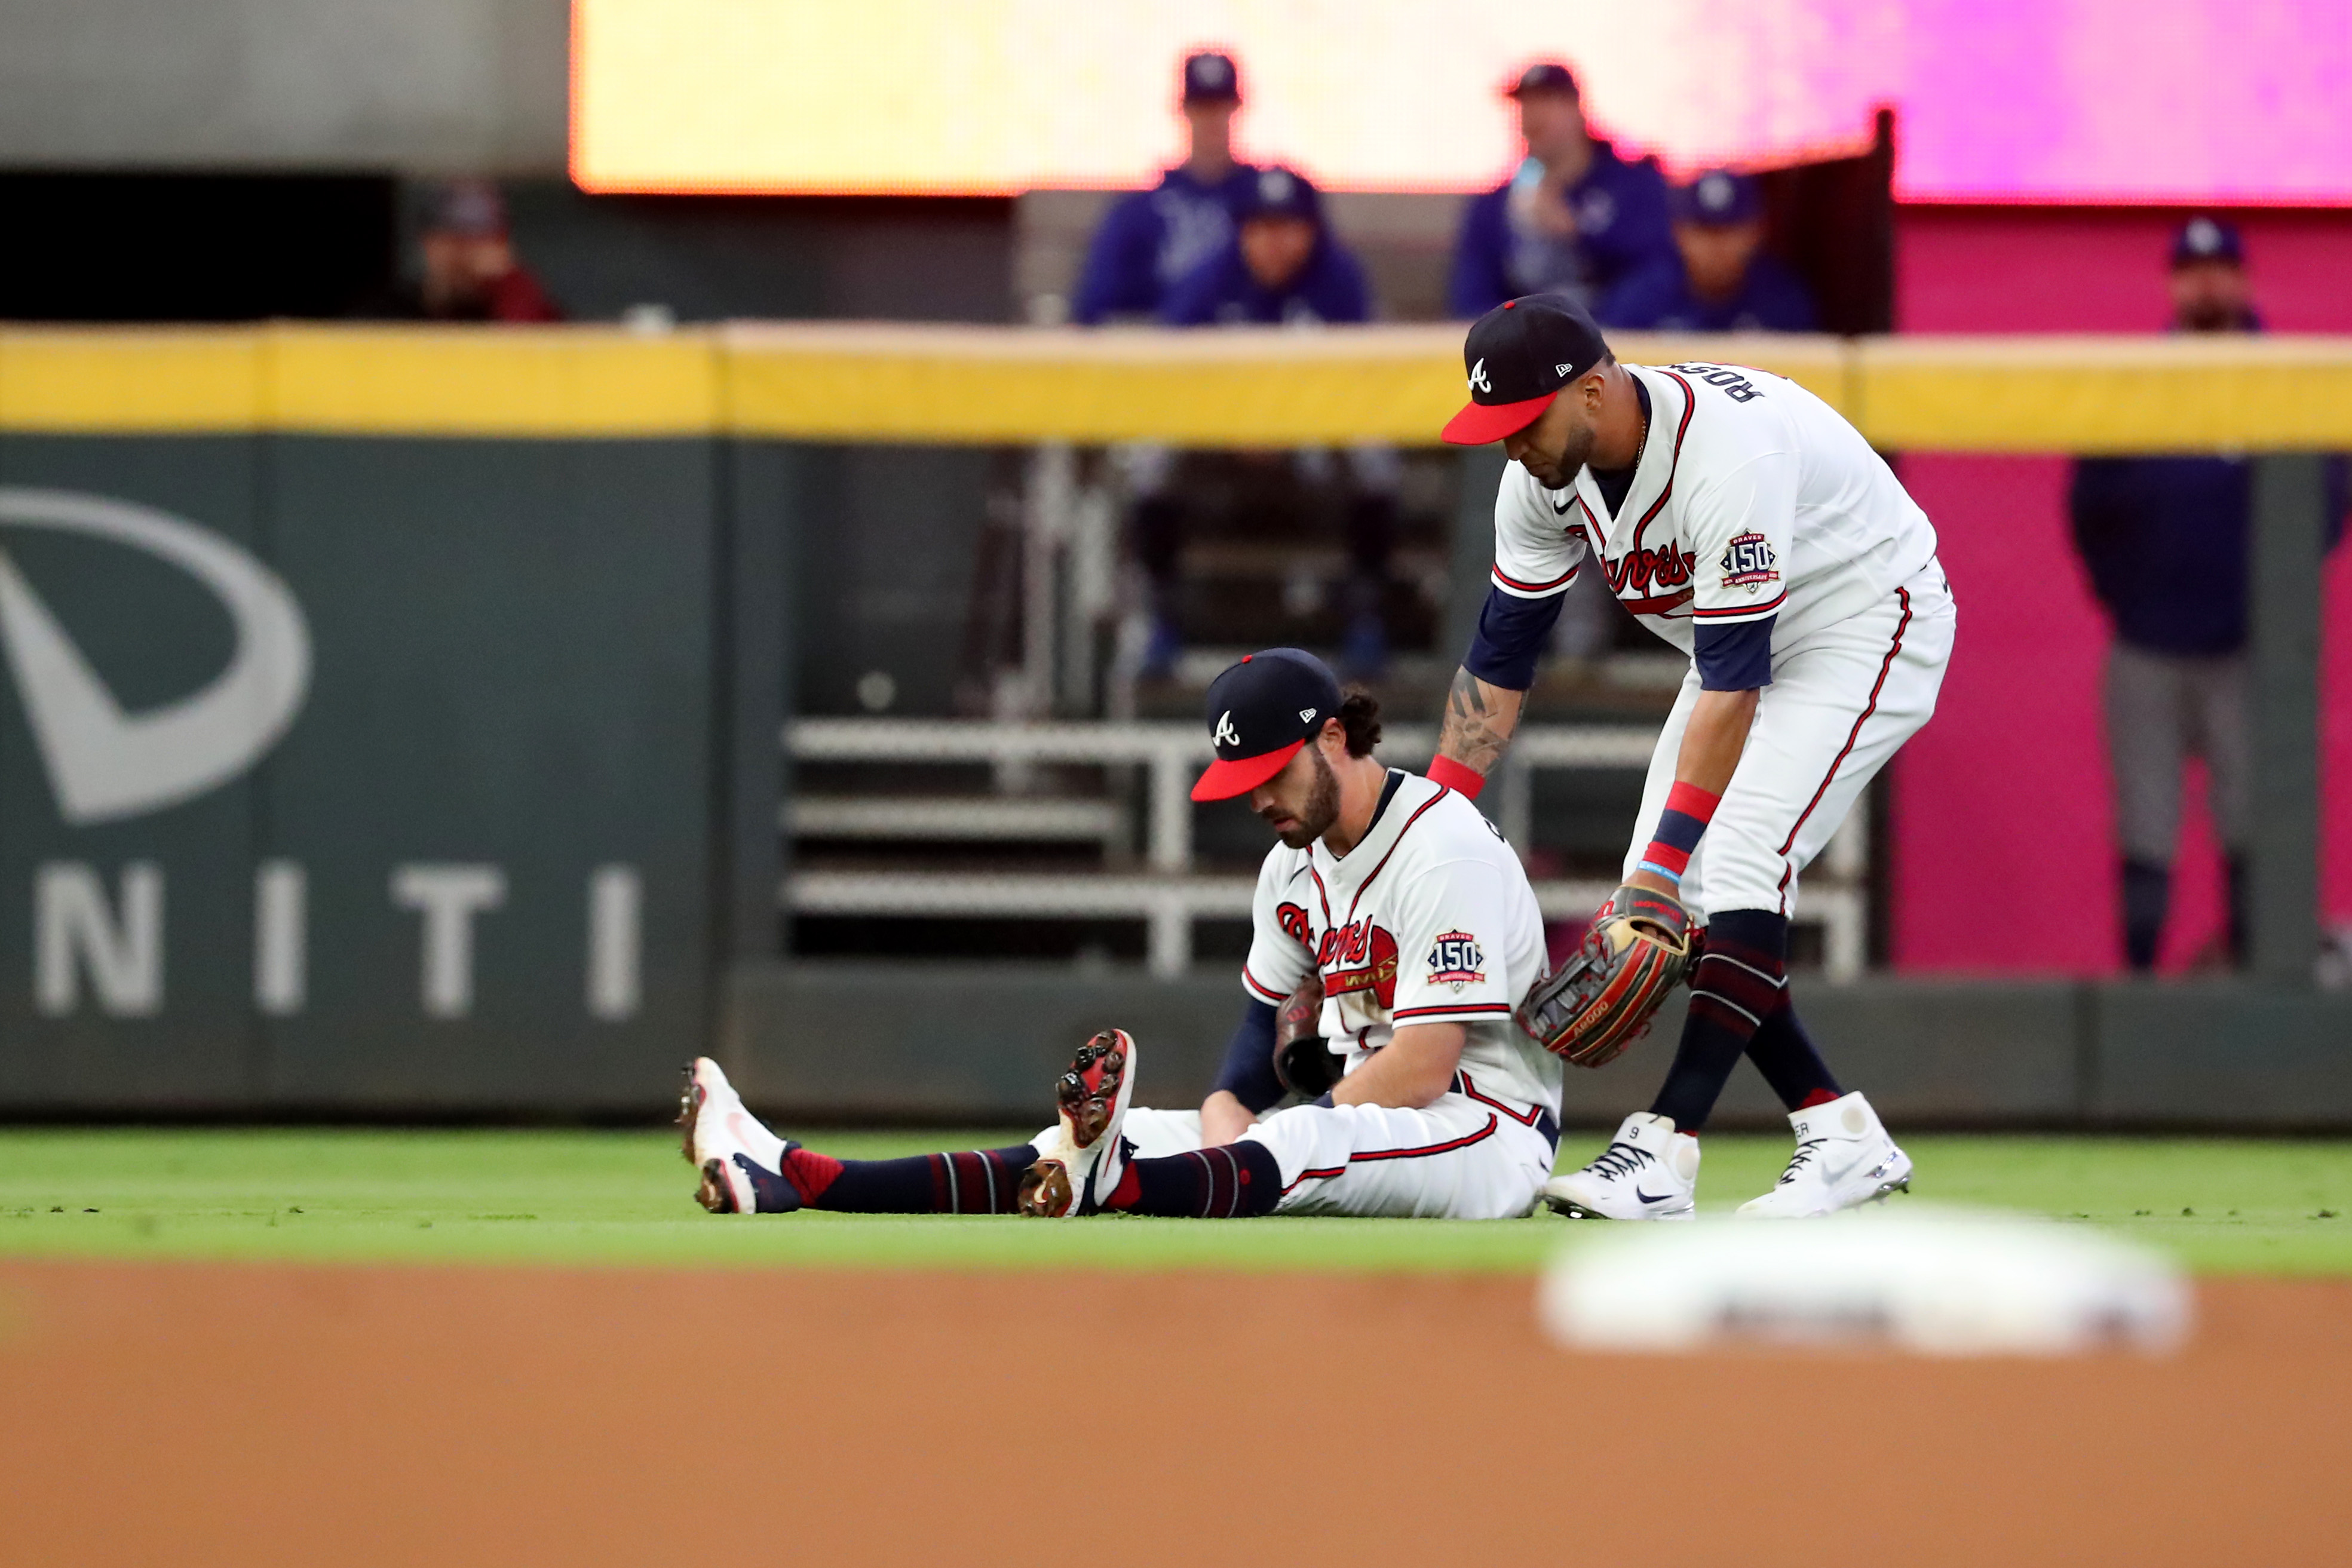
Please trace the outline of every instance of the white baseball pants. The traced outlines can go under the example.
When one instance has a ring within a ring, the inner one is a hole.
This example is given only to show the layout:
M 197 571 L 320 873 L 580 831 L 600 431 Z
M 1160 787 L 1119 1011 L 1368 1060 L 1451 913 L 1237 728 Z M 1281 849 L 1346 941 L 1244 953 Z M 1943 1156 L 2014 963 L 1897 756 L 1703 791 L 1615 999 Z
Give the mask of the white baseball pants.
M 1554 1146 L 1511 1106 L 1449 1092 L 1423 1109 L 1302 1105 L 1277 1112 L 1255 1124 L 1244 1137 L 1264 1144 L 1276 1156 L 1286 1187 L 1276 1212 L 1374 1217 L 1478 1219 L 1517 1218 L 1530 1212 L 1553 1169 Z M 1157 1111 L 1137 1106 L 1129 1112 L 1122 1128 L 1138 1158 L 1158 1158 L 1201 1149 L 1199 1113 Z
M 1876 607 L 1797 640 L 1774 654 L 1772 684 L 1763 689 L 1741 759 L 1680 885 L 1682 900 L 1698 924 L 1712 912 L 1745 909 L 1792 914 L 1801 871 L 1822 851 L 1877 770 L 1930 718 L 1955 640 L 1956 611 L 1942 569 L 1933 561 Z M 1673 784 L 1684 734 L 1702 688 L 1694 664 L 1655 747 L 1623 873 L 1630 877 L 1652 837 Z

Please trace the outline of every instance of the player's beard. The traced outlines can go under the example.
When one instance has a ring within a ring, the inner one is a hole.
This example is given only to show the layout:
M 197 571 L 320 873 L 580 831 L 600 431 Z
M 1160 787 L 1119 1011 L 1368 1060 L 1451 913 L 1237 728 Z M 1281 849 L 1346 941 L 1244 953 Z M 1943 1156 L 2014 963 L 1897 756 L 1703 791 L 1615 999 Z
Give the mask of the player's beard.
M 1307 849 L 1336 822 L 1339 810 L 1339 788 L 1337 776 L 1319 749 L 1309 745 L 1316 778 L 1307 800 L 1288 831 L 1277 830 L 1277 837 L 1287 848 Z
M 1579 471 L 1585 466 L 1597 439 L 1597 427 L 1588 422 L 1573 424 L 1564 433 L 1561 450 L 1549 474 L 1537 473 L 1531 469 L 1540 485 L 1549 489 L 1559 490 L 1571 486 Z

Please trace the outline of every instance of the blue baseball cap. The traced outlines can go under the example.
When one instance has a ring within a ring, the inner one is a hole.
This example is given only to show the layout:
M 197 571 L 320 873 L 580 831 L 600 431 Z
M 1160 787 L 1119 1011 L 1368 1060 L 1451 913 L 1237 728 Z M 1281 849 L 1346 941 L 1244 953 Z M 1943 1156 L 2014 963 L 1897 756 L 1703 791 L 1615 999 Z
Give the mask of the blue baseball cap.
M 2234 224 L 2201 214 L 2189 220 L 2175 235 L 2169 253 L 2169 266 L 2175 268 L 2203 262 L 2222 262 L 2242 267 L 2244 257 L 2242 237 Z
M 1181 101 L 1186 104 L 1213 102 L 1238 103 L 1241 99 L 1237 66 L 1231 57 L 1222 52 L 1203 51 L 1190 55 L 1183 63 Z
M 1763 214 L 1761 184 L 1754 177 L 1720 168 L 1706 171 L 1688 184 L 1673 188 L 1669 194 L 1670 212 L 1675 222 L 1709 226 L 1727 226 L 1751 222 Z
M 1472 324 L 1465 337 L 1464 358 L 1470 400 L 1442 429 L 1441 439 L 1450 444 L 1477 445 L 1503 440 L 1538 419 L 1562 389 L 1572 384 L 1611 352 L 1599 329 L 1583 307 L 1565 296 L 1542 294 L 1521 297 L 1492 308 Z
M 1272 216 L 1296 217 L 1320 224 L 1319 193 L 1305 177 L 1286 168 L 1276 166 L 1259 170 L 1237 204 L 1236 216 L 1239 220 Z
M 1220 674 L 1207 693 L 1206 717 L 1216 758 L 1192 787 L 1190 797 L 1196 801 L 1224 800 L 1245 794 L 1277 775 L 1339 709 L 1342 698 L 1338 680 L 1323 661 L 1302 650 L 1283 647 L 1249 654 Z
M 1571 71 L 1563 64 L 1554 61 L 1534 63 L 1525 68 L 1514 85 L 1507 90 L 1507 96 L 1517 99 L 1543 94 L 1561 94 L 1571 97 L 1580 97 L 1579 87 Z

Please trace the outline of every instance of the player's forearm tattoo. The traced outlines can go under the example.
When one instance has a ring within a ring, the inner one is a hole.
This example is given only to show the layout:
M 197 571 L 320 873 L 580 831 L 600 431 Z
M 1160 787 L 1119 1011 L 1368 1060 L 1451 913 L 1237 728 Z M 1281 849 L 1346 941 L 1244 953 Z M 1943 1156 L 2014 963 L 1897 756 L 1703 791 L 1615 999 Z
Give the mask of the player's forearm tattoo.
M 1488 689 L 1466 669 L 1459 669 L 1449 690 L 1438 755 L 1453 758 L 1483 776 L 1488 774 L 1500 758 L 1517 725 L 1518 703 L 1490 701 Z

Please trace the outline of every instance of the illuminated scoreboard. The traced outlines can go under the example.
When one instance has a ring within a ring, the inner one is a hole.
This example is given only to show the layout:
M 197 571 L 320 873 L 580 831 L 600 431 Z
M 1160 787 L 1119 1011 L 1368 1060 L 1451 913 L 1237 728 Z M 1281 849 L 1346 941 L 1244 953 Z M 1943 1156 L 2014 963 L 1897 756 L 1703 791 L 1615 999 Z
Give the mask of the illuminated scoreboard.
M 1247 102 L 1236 128 L 1243 157 L 1293 163 L 1332 189 L 1466 191 L 1498 181 L 1517 154 L 1506 85 L 1529 61 L 1559 58 L 1578 70 L 1595 126 L 1683 172 L 1715 162 L 1769 163 L 1858 147 L 1879 104 L 1900 112 L 1897 193 L 1908 200 L 2352 202 L 2352 0 L 574 0 L 572 173 L 583 188 L 603 192 L 1006 193 L 1030 188 L 1130 186 L 1180 155 L 1181 128 L 1173 111 L 1178 60 L 1192 48 L 1223 47 L 1239 58 Z

